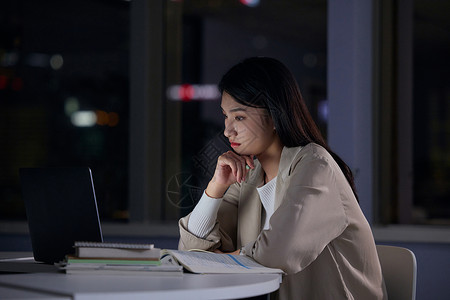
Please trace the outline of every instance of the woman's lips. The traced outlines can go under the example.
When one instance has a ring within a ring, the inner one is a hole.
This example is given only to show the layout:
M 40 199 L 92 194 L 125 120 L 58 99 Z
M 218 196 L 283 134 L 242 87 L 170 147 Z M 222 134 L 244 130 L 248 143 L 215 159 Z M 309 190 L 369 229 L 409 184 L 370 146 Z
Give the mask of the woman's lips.
M 237 147 L 241 145 L 240 143 L 231 142 L 230 144 L 232 148 L 233 148 Z

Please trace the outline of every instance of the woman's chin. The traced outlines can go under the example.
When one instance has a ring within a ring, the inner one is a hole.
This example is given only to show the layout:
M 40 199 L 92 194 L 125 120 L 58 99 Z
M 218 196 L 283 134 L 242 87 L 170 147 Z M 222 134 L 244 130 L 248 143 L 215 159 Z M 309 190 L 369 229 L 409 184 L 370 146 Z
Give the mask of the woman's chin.
M 239 155 L 244 156 L 252 156 L 254 155 L 254 151 L 253 151 L 244 145 L 243 146 L 242 144 L 237 147 L 233 147 L 233 151 Z
M 238 151 L 240 150 L 235 150 L 236 153 L 241 156 L 252 156 L 252 153 L 248 151 L 242 150 Z

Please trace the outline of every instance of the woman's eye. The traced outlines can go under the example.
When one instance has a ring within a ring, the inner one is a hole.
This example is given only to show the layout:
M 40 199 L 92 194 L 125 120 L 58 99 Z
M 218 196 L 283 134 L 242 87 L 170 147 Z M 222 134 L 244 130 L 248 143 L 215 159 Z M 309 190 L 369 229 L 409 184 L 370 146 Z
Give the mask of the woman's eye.
M 237 116 L 236 115 L 235 120 L 240 121 L 244 120 L 245 118 L 241 116 Z

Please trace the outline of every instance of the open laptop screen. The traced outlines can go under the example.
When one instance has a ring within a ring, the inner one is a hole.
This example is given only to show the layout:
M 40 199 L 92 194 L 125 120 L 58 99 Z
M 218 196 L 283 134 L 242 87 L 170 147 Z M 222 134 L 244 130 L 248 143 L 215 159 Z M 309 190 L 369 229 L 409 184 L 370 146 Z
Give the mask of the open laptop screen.
M 91 241 L 102 242 L 103 240 L 96 199 L 91 170 L 87 168 L 23 168 L 19 170 L 22 190 L 22 194 L 25 205 L 33 251 L 35 260 L 47 263 L 53 263 L 63 260 L 65 255 L 74 253 L 74 241 Z

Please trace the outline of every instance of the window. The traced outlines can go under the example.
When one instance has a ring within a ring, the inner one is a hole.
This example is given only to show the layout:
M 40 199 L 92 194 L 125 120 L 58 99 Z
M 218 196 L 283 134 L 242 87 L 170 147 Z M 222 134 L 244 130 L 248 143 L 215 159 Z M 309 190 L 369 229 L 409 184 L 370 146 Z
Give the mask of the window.
M 394 3 L 387 1 L 381 1 L 380 10 L 379 60 L 378 64 L 380 72 L 379 98 L 380 104 L 378 115 L 380 133 L 378 137 L 380 158 L 379 186 L 380 196 L 380 223 L 444 225 L 450 224 L 450 163 L 449 159 L 450 145 L 450 90 L 448 83 L 450 79 L 448 54 L 450 49 L 450 23 L 446 15 L 450 7 L 450 3 L 443 1 L 433 1 L 413 0 Z
M 414 223 L 437 224 L 450 224 L 450 156 L 450 87 L 448 83 L 450 79 L 450 61 L 448 57 L 450 50 L 450 21 L 446 15 L 450 10 L 450 3 L 435 1 L 431 4 L 427 1 L 414 1 L 413 38 L 413 132 L 413 166 L 414 170 L 413 199 L 414 210 L 413 219 Z
M 25 220 L 25 212 L 21 199 L 18 171 L 20 167 L 90 166 L 93 172 L 100 213 L 103 220 L 121 220 L 127 218 L 128 167 L 128 60 L 129 26 L 129 3 L 124 1 L 51 1 L 14 0 L 2 2 L 0 15 L 0 143 L 0 219 Z

